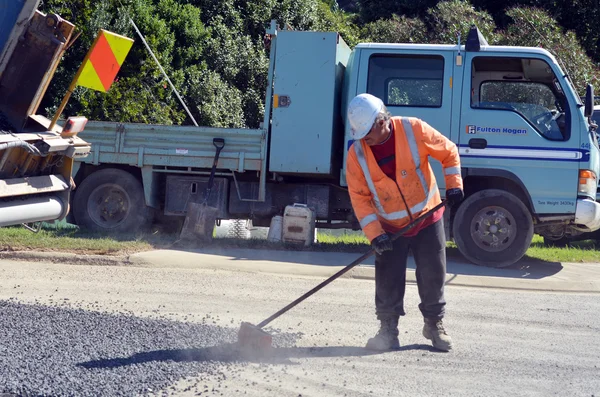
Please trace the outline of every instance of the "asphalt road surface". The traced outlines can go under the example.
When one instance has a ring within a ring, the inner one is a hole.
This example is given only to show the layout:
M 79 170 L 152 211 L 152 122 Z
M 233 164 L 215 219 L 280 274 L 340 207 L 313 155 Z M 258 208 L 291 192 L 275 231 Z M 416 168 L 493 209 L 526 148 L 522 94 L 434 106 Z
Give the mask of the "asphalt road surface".
M 406 303 L 407 315 L 400 320 L 400 351 L 373 354 L 362 347 L 378 329 L 373 310 L 373 280 L 338 279 L 266 327 L 274 336 L 274 350 L 261 356 L 241 355 L 231 348 L 242 320 L 256 324 L 324 280 L 320 277 L 205 269 L 67 265 L 0 260 L 0 393 L 31 395 L 115 396 L 119 395 L 338 396 L 600 396 L 600 294 L 535 292 L 451 286 L 446 287 L 447 308 L 446 327 L 456 346 L 451 353 L 436 352 L 421 335 L 422 319 L 418 310 L 418 292 L 414 284 L 407 286 Z

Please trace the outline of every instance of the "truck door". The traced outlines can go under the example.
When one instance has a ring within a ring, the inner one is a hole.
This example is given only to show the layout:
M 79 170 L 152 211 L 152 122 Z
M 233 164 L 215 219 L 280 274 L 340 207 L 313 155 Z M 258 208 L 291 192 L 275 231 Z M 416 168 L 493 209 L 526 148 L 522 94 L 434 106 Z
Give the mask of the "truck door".
M 357 82 L 357 93 L 366 92 L 381 98 L 392 115 L 399 116 L 417 117 L 422 119 L 455 142 L 457 137 L 451 136 L 452 110 L 452 80 L 453 62 L 452 49 L 410 49 L 403 45 L 383 45 L 363 50 L 360 59 L 360 70 L 367 73 L 361 72 Z M 445 184 L 441 165 L 436 159 L 430 159 L 442 196 L 445 190 Z
M 530 204 L 536 213 L 574 213 L 576 204 L 576 183 L 578 176 L 578 161 L 587 154 L 579 149 L 579 135 L 571 120 L 575 104 L 569 104 L 567 97 L 549 62 L 540 54 L 530 54 L 526 57 L 500 51 L 467 52 L 465 57 L 458 141 L 463 169 L 477 170 L 486 169 L 500 170 L 522 186 L 529 196 Z

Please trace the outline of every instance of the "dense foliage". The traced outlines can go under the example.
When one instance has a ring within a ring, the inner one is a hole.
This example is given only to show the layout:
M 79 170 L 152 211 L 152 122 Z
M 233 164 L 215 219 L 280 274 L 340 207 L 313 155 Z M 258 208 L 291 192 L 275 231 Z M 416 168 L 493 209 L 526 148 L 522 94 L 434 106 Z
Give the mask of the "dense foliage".
M 193 115 L 198 124 L 220 127 L 258 127 L 263 117 L 269 54 L 264 45 L 264 33 L 273 18 L 280 26 L 289 25 L 292 29 L 338 31 L 350 46 L 365 41 L 431 43 L 456 43 L 459 33 L 464 43 L 470 25 L 476 24 L 490 44 L 541 46 L 555 54 L 574 81 L 577 89 L 582 94 L 588 81 L 597 88 L 600 75 L 597 66 L 600 36 L 594 22 L 600 14 L 598 2 L 582 0 L 573 1 L 559 0 L 509 0 L 502 2 L 487 0 L 430 0 L 418 2 L 403 0 L 102 0 L 44 0 L 40 8 L 45 12 L 54 12 L 77 25 L 81 35 L 67 53 L 42 104 L 43 110 L 52 116 L 100 27 L 133 38 L 135 43 L 109 92 L 103 93 L 79 87 L 75 91 L 64 114 L 82 114 L 94 120 L 105 120 L 171 124 L 192 124 L 191 120 L 130 22 L 130 17 L 138 28 Z

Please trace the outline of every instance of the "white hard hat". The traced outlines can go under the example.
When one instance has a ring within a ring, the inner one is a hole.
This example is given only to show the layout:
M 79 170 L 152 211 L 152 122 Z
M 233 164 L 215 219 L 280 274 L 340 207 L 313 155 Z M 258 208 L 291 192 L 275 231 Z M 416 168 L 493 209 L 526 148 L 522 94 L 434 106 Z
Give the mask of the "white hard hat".
M 364 93 L 358 95 L 351 100 L 348 107 L 347 115 L 350 127 L 350 132 L 352 139 L 359 140 L 365 137 L 369 132 L 372 127 L 376 117 L 384 107 L 382 100 L 370 94 Z

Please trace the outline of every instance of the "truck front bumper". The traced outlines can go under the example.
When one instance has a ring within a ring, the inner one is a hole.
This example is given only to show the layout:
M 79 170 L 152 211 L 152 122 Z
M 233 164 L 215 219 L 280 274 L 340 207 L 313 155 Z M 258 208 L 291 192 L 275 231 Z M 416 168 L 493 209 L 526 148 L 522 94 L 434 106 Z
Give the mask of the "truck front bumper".
M 590 199 L 578 199 L 577 201 L 575 219 L 574 223 L 586 226 L 590 231 L 594 231 L 600 229 L 600 203 L 597 202 Z

